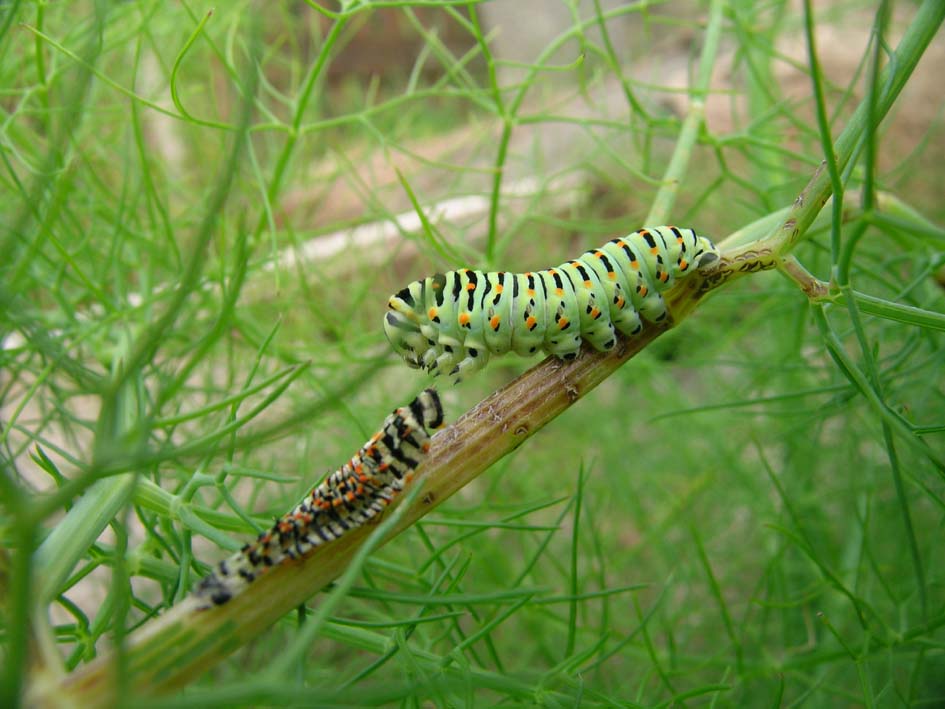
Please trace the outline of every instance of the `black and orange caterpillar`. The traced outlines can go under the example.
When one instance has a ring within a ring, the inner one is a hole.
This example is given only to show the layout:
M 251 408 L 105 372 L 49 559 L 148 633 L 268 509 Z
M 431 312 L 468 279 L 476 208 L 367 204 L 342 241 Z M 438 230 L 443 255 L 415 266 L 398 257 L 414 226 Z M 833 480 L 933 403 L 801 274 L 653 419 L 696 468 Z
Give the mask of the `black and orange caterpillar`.
M 193 593 L 203 609 L 224 604 L 270 568 L 287 560 L 300 558 L 313 548 L 336 539 L 353 529 L 363 525 L 383 511 L 402 490 L 429 449 L 431 432 L 443 424 L 443 410 L 436 390 L 426 389 L 409 405 L 397 409 L 387 417 L 380 431 L 370 438 L 355 456 L 318 485 L 290 512 L 277 520 L 273 526 L 232 556 L 220 562 L 212 573 L 199 582 Z

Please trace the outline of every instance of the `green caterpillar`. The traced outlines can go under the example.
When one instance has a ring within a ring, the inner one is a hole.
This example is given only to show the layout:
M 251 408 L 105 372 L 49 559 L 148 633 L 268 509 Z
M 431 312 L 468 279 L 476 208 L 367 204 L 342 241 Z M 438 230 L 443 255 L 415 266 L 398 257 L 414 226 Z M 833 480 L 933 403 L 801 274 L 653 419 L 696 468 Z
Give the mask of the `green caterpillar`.
M 457 380 L 484 367 L 490 356 L 512 351 L 525 357 L 541 350 L 568 360 L 576 357 L 583 339 L 600 352 L 616 346 L 615 330 L 632 337 L 643 329 L 641 317 L 658 324 L 668 316 L 662 293 L 680 279 L 717 261 L 721 254 L 712 242 L 691 229 L 665 226 L 643 229 L 607 243 L 557 267 L 532 273 L 485 272 L 466 269 L 431 276 L 411 284 L 390 298 L 384 324 L 389 342 L 411 367 L 425 369 L 434 375 L 446 373 Z

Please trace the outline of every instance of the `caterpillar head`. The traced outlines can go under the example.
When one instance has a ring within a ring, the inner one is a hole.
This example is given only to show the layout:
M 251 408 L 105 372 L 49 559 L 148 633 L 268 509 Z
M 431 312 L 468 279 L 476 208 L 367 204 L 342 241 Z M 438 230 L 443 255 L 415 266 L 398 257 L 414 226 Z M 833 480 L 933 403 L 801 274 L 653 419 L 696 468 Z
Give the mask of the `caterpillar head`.
M 422 356 L 429 347 L 429 343 L 420 331 L 419 327 L 407 315 L 391 308 L 385 315 L 384 324 L 385 333 L 392 347 L 405 361 L 410 367 L 419 368 L 424 366 Z
M 694 258 L 694 263 L 697 270 L 702 270 L 719 261 L 721 257 L 720 251 L 710 239 L 700 236 L 698 239 L 696 254 Z
M 673 266 L 674 277 L 693 270 L 701 270 L 717 262 L 720 258 L 720 253 L 718 249 L 710 239 L 704 236 L 697 235 L 693 229 L 680 229 L 671 226 L 670 228 L 677 238 L 677 243 L 675 248 L 676 260 Z

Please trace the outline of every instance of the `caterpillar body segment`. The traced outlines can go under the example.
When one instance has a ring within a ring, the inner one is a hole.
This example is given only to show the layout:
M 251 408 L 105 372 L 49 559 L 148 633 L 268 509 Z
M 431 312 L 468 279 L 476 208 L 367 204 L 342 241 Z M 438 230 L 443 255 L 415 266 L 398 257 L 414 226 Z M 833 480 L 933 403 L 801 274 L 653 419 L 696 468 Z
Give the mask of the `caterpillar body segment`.
M 443 410 L 436 390 L 426 389 L 409 405 L 397 409 L 386 418 L 383 425 L 348 462 L 332 473 L 287 514 L 276 520 L 274 525 L 232 556 L 220 562 L 211 574 L 200 581 L 193 593 L 201 609 L 226 603 L 271 567 L 303 556 L 313 548 L 341 537 L 347 532 L 363 525 L 383 511 L 403 489 L 430 448 L 431 431 L 443 425 Z
M 390 298 L 384 324 L 388 340 L 409 365 L 458 380 L 482 368 L 490 358 L 510 351 L 526 356 L 542 351 L 567 359 L 575 358 L 583 339 L 600 352 L 614 348 L 618 331 L 629 337 L 641 332 L 644 320 L 661 324 L 668 315 L 662 294 L 680 279 L 717 261 L 721 256 L 712 241 L 691 229 L 665 226 L 643 229 L 613 240 L 557 267 L 531 273 L 485 272 L 466 269 L 435 275 L 412 283 Z

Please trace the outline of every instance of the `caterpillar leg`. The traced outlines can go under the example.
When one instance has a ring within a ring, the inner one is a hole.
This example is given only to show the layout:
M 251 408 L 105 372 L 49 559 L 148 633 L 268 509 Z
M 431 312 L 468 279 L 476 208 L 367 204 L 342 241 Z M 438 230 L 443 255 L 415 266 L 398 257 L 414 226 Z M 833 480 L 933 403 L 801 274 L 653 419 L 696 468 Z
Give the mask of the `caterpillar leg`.
M 457 383 L 468 376 L 482 369 L 489 360 L 489 353 L 486 349 L 467 348 L 465 352 L 466 356 L 448 373 L 453 384 Z
M 644 318 L 651 322 L 659 324 L 665 322 L 668 315 L 668 311 L 664 300 L 661 294 L 654 290 L 650 290 L 643 298 L 640 304 L 639 309 Z
M 547 342 L 544 349 L 549 353 L 567 361 L 574 360 L 580 351 L 582 340 L 579 334 L 576 336 L 561 336 Z
M 585 336 L 594 349 L 602 352 L 609 351 L 615 347 L 616 343 L 616 335 L 614 325 L 609 321 L 601 321 L 594 329 L 589 331 Z
M 424 353 L 429 346 L 428 340 L 422 333 L 419 327 L 401 312 L 391 310 L 386 314 L 384 322 L 385 332 L 395 351 L 402 356 L 408 365 L 414 368 L 422 367 L 422 361 L 420 353 Z
M 643 328 L 642 321 L 640 315 L 628 300 L 625 295 L 622 288 L 618 286 L 615 290 L 615 292 L 612 302 L 611 315 L 614 326 L 623 334 L 629 336 L 633 336 L 639 334 Z
M 439 345 L 436 349 L 432 348 L 425 353 L 424 360 L 424 367 L 429 371 L 431 375 L 436 376 L 443 374 L 450 374 L 463 359 L 463 347 L 457 348 L 451 345 Z

